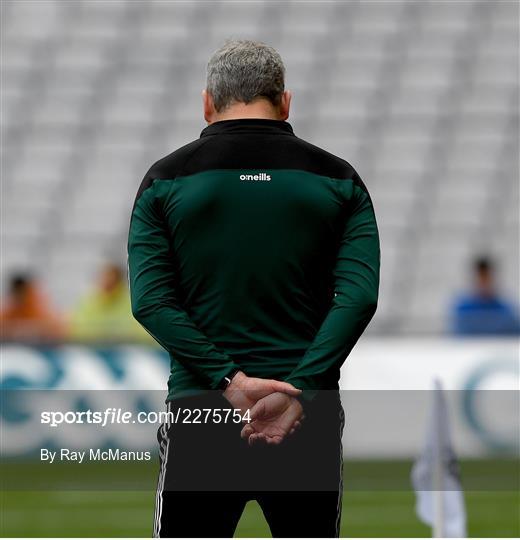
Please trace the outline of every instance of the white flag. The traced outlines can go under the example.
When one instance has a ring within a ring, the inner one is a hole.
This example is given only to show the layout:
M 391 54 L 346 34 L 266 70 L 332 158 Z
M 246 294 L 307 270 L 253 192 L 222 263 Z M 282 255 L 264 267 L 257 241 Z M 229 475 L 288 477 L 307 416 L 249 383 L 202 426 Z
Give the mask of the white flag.
M 432 527 L 434 537 L 443 538 L 449 537 L 456 538 L 466 538 L 466 514 L 463 494 L 460 481 L 458 464 L 451 440 L 448 413 L 444 394 L 440 382 L 436 380 L 433 395 L 433 403 L 428 425 L 425 444 L 422 453 L 416 461 L 412 470 L 412 481 L 416 494 L 416 511 L 420 519 Z

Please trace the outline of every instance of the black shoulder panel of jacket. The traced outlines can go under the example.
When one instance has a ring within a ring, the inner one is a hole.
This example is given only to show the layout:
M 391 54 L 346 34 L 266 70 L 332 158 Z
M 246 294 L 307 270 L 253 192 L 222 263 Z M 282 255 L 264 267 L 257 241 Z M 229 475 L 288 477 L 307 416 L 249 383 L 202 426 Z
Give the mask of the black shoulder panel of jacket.
M 203 139 L 197 139 L 183 146 L 171 153 L 155 162 L 149 169 L 143 178 L 136 196 L 137 201 L 143 192 L 157 179 L 172 179 L 176 177 L 184 175 L 183 169 L 184 165 L 199 148 L 204 145 L 207 141 Z
M 202 131 L 200 138 L 189 143 L 154 163 L 145 176 L 137 193 L 136 200 L 156 179 L 171 179 L 181 176 L 187 176 L 208 170 L 221 169 L 294 169 L 338 179 L 351 179 L 362 189 L 367 192 L 365 185 L 353 167 L 345 160 L 294 135 L 291 125 L 284 121 L 253 119 L 220 121 L 210 125 Z

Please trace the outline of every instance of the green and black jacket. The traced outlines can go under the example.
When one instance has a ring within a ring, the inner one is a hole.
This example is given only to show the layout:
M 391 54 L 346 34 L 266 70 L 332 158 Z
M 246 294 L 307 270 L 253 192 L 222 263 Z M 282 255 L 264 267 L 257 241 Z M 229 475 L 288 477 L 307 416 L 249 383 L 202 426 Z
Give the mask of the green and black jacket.
M 138 190 L 131 219 L 128 246 L 129 276 L 133 315 L 171 355 L 169 398 L 217 388 L 224 375 L 240 367 L 249 376 L 285 380 L 304 390 L 337 389 L 340 367 L 375 313 L 378 294 L 380 255 L 378 233 L 373 207 L 367 189 L 351 164 L 297 137 L 288 122 L 263 119 L 241 119 L 216 122 L 203 129 L 199 138 L 153 164 Z

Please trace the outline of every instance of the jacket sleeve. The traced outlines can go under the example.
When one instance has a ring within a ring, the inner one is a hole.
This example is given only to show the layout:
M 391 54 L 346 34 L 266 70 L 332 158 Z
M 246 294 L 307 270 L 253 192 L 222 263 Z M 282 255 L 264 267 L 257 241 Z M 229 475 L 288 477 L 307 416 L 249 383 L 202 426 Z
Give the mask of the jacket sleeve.
M 333 271 L 334 295 L 331 307 L 313 341 L 298 364 L 285 380 L 304 391 L 304 397 L 312 398 L 317 390 L 323 388 L 332 370 L 339 369 L 363 332 L 376 311 L 378 295 L 380 260 L 380 251 L 378 231 L 372 203 L 366 190 L 353 182 L 347 217 L 345 222 Z
M 128 267 L 131 302 L 133 315 L 150 334 L 178 361 L 202 379 L 210 389 L 216 389 L 224 376 L 234 369 L 239 368 L 225 352 L 219 350 L 195 324 L 181 305 L 176 291 L 173 260 L 167 228 L 162 217 L 162 212 L 155 198 L 153 184 L 138 195 L 132 212 L 128 243 Z

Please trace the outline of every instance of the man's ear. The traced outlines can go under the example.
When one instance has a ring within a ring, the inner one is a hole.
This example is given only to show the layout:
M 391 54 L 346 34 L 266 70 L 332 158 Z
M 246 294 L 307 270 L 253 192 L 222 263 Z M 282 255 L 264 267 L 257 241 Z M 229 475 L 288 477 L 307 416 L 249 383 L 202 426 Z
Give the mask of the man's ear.
M 216 112 L 212 96 L 206 89 L 202 90 L 203 108 L 204 117 L 207 123 L 210 124 L 214 121 Z
M 285 90 L 282 94 L 279 108 L 281 120 L 286 120 L 289 118 L 289 114 L 292 95 L 292 92 L 289 90 Z

